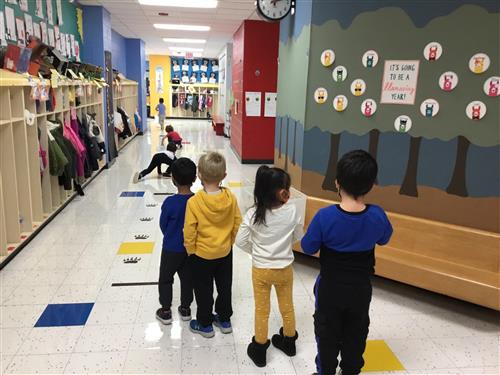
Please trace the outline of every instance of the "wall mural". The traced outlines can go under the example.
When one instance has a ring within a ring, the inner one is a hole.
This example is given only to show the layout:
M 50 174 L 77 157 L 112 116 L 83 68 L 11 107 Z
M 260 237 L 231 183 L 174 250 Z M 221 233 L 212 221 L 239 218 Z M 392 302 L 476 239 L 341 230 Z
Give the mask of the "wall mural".
M 466 5 L 417 27 L 405 10 L 393 7 L 358 14 L 348 26 L 332 19 L 310 27 L 309 70 L 304 124 L 279 110 L 285 108 L 278 103 L 277 136 L 277 153 L 294 155 L 299 147 L 303 157 L 297 161 L 302 169 L 302 191 L 309 195 L 332 199 L 336 199 L 336 163 L 343 153 L 355 148 L 366 149 L 379 161 L 380 173 L 371 199 L 392 211 L 490 230 L 498 232 L 498 219 L 491 207 L 498 204 L 500 189 L 498 174 L 500 167 L 500 104 L 498 94 L 498 77 L 500 69 L 498 36 L 484 34 L 486 30 L 497 30 L 498 14 L 474 5 Z M 302 143 L 290 145 L 289 139 L 298 138 L 289 132 L 303 131 Z M 283 67 L 290 74 L 295 68 L 290 65 Z M 287 44 L 294 44 L 300 37 L 288 39 Z M 279 47 L 284 51 L 292 49 L 283 45 Z M 286 141 L 279 139 L 282 135 L 288 136 Z M 280 62 L 285 59 L 280 50 Z

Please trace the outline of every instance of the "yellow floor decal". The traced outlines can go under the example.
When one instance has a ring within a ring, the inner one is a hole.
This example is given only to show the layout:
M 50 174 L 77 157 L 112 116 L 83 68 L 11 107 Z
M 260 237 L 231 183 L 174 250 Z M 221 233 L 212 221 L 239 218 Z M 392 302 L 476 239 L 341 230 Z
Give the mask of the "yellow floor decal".
M 154 242 L 123 242 L 120 246 L 120 247 L 117 254 L 119 255 L 138 254 L 150 254 L 153 252 L 154 248 Z
M 231 181 L 233 182 L 228 182 L 228 187 L 242 187 L 243 185 L 241 181 Z
M 364 354 L 365 364 L 362 370 L 364 372 L 375 372 L 398 371 L 404 371 L 405 369 L 398 359 L 386 343 L 382 340 L 369 340 Z

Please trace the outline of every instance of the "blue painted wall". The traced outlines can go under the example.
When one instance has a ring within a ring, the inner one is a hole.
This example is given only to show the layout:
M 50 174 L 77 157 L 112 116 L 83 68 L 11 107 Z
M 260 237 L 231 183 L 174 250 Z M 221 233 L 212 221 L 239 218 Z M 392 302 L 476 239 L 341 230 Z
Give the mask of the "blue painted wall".
M 125 52 L 126 50 L 124 61 L 126 61 L 127 71 L 127 77 L 138 82 L 138 105 L 139 113 L 142 119 L 142 125 L 143 131 L 147 131 L 146 92 L 146 84 L 145 80 L 146 76 L 146 65 L 145 42 L 139 39 L 125 39 Z
M 113 68 L 116 69 L 125 75 L 127 75 L 127 59 L 126 57 L 127 39 L 117 32 L 111 29 L 111 50 L 112 54 Z

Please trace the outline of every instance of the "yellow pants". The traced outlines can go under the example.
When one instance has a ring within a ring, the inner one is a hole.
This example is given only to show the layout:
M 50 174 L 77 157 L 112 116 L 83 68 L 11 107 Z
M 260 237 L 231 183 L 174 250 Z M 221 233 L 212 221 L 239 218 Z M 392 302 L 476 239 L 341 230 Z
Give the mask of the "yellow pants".
M 283 269 L 262 269 L 253 267 L 252 272 L 255 306 L 255 342 L 262 344 L 266 343 L 268 339 L 268 323 L 270 312 L 270 301 L 271 287 L 274 286 L 276 291 L 280 311 L 283 321 L 283 332 L 285 336 L 292 337 L 296 334 L 295 316 L 293 302 L 293 269 L 291 265 Z

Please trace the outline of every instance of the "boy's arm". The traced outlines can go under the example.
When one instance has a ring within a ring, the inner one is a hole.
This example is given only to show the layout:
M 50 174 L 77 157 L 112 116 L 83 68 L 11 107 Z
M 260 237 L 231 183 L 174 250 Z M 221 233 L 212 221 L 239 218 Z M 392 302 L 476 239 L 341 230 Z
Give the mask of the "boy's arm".
M 197 229 L 198 221 L 191 207 L 191 202 L 189 199 L 186 210 L 184 229 L 184 245 L 188 254 L 190 255 L 195 254 L 196 250 Z
M 166 135 L 162 138 L 161 145 L 163 146 L 165 142 L 165 139 L 168 138 L 168 134 Z
M 310 224 L 306 233 L 301 242 L 301 246 L 304 253 L 312 255 L 318 252 L 321 246 L 322 242 L 322 234 L 319 211 L 314 217 Z
M 242 222 L 242 220 L 240 210 L 235 197 L 235 210 L 234 223 L 232 232 L 231 237 L 231 243 L 234 244 L 240 226 Z
M 163 202 L 161 209 L 160 220 L 160 227 L 163 234 L 164 235 L 165 235 L 168 225 L 169 219 L 167 199 Z
M 383 246 L 381 245 L 386 245 L 389 241 L 393 233 L 393 229 L 391 224 L 385 212 L 382 212 L 383 216 L 383 221 L 384 229 L 383 234 L 379 241 L 377 241 L 377 244 Z
M 159 106 L 158 104 L 155 108 L 156 111 L 159 111 Z
M 237 247 L 248 253 L 252 253 L 252 246 L 250 240 L 250 233 L 251 235 L 250 226 L 250 222 L 251 218 L 249 217 L 249 213 L 247 213 L 240 227 L 236 237 L 236 241 L 235 243 Z

